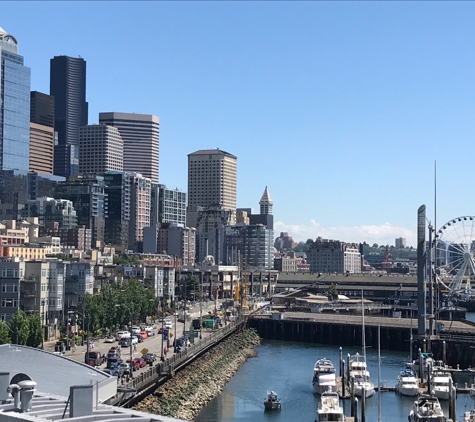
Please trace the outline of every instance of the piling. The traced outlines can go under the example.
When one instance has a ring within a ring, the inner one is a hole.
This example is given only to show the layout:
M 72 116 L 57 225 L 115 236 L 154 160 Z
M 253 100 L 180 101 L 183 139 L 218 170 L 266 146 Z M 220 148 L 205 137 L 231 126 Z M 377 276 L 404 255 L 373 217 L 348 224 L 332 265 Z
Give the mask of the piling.
M 345 373 L 345 363 L 343 359 L 342 362 L 342 372 L 341 380 L 342 394 L 342 398 L 345 398 L 346 396 L 346 387 L 345 382 L 346 384 Z
M 420 347 L 418 350 L 419 369 L 419 377 L 422 383 L 423 381 L 424 383 L 424 370 L 422 360 L 422 353 Z
M 355 397 L 355 380 L 353 376 L 351 379 L 351 383 L 350 394 L 352 406 L 351 407 L 351 416 L 355 418 L 357 418 L 357 410 L 356 412 L 357 404 L 357 399 Z
M 347 370 L 347 375 L 348 385 L 350 385 L 350 355 L 348 352 L 347 359 L 347 367 L 346 372 Z
M 448 363 L 447 362 L 446 357 L 446 343 L 445 339 L 442 343 L 443 351 L 443 359 L 442 359 L 444 364 Z
M 362 389 L 361 404 L 361 422 L 366 422 L 365 414 L 366 400 L 366 394 L 364 388 Z
M 358 411 L 357 413 L 358 407 L 358 400 L 355 396 L 353 402 L 352 400 L 353 405 L 352 407 L 352 411 L 354 414 L 354 422 L 358 422 Z

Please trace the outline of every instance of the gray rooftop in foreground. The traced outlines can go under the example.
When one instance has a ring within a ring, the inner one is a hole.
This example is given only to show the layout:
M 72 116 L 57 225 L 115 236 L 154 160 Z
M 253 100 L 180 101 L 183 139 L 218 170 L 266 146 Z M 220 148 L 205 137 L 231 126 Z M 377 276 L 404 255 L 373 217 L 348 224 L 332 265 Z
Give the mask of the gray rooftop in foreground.
M 69 404 L 67 404 L 67 398 L 41 393 L 35 393 L 30 411 L 23 413 L 14 411 L 13 399 L 4 403 L 0 403 L 0 422 L 28 421 L 47 422 L 60 420 L 65 421 L 70 421 L 93 422 L 98 421 L 125 422 L 129 421 L 138 422 L 184 422 L 183 420 L 157 415 L 150 414 L 133 410 L 100 404 L 93 407 L 93 413 L 89 415 L 77 417 L 70 417 L 69 410 Z
M 78 362 L 61 355 L 59 355 L 40 349 L 25 346 L 7 345 L 0 345 L 0 372 L 9 372 L 12 378 L 15 374 L 22 373 L 28 375 L 31 379 L 37 383 L 37 390 L 60 396 L 68 396 L 70 386 L 91 384 L 98 385 L 99 389 L 99 400 L 104 401 L 116 394 L 117 388 L 117 378 L 109 375 L 84 363 Z

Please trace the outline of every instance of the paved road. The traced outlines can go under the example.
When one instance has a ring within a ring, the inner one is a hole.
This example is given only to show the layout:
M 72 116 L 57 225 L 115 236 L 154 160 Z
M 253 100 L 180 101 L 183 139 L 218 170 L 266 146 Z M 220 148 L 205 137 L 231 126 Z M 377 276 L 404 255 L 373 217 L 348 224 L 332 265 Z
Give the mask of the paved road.
M 162 348 L 162 335 L 157 334 L 159 326 L 161 328 L 161 323 L 157 322 L 154 331 L 155 335 L 147 338 L 141 343 L 137 343 L 137 350 L 134 352 L 132 347 L 132 358 L 142 357 L 141 349 L 148 348 L 148 352 L 156 354 L 158 362 L 167 343 L 165 340 Z M 174 317 L 168 317 L 172 322 L 171 332 L 174 334 L 170 341 L 170 347 L 167 351 L 167 354 L 163 353 L 164 358 L 168 358 L 172 356 L 174 352 L 172 345 L 176 334 L 180 338 L 183 334 L 185 324 Z M 84 362 L 87 346 L 76 345 L 75 351 L 72 347 L 71 350 L 65 352 L 64 356 L 80 362 Z M 118 342 L 110 343 L 106 343 L 103 338 L 94 342 L 94 351 L 98 351 L 102 355 L 107 353 L 111 347 L 118 345 Z M 186 324 L 186 330 L 190 330 L 191 319 L 199 316 L 200 312 L 199 305 L 186 312 L 190 314 L 190 319 Z M 121 357 L 124 361 L 130 358 L 130 348 L 121 348 Z M 214 310 L 214 303 L 208 302 L 203 305 L 203 315 L 210 310 Z M 44 343 L 45 350 L 54 351 L 55 341 Z M 147 366 L 138 371 L 133 372 L 136 374 L 147 369 Z M 207 336 L 208 332 L 203 330 L 202 336 Z M 105 362 L 100 368 L 106 368 Z

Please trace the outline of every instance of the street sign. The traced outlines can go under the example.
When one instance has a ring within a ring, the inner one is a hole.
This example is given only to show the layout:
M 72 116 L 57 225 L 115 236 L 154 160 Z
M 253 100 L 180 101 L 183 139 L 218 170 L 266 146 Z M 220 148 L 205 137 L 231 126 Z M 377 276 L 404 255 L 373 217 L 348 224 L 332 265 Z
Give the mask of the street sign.
M 148 349 L 147 348 L 143 348 L 141 351 L 142 355 L 146 355 L 148 353 Z

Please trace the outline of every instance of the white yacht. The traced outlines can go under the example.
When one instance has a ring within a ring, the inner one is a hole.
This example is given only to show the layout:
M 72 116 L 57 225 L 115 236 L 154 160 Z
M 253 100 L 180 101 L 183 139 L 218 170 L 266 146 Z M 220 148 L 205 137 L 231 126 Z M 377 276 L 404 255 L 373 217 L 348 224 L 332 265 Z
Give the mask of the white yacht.
M 475 409 L 465 412 L 464 415 L 463 422 L 475 422 Z
M 414 404 L 410 412 L 408 419 L 409 422 L 447 422 L 447 419 L 444 415 L 442 409 L 438 400 L 434 395 L 428 395 L 424 394 L 419 396 L 418 400 L 414 402 Z
M 318 394 L 322 394 L 330 390 L 332 392 L 337 392 L 336 380 L 335 369 L 333 364 L 329 359 L 324 358 L 316 361 L 314 368 L 313 382 L 314 393 Z
M 358 352 L 357 354 L 350 357 L 349 370 L 350 379 L 353 377 L 355 380 L 355 394 L 357 397 L 361 397 L 365 394 L 365 397 L 369 397 L 373 396 L 375 391 L 374 386 L 370 379 L 370 374 L 367 368 L 365 356 L 361 356 Z
M 405 396 L 417 396 L 419 393 L 419 379 L 415 377 L 413 371 L 409 368 L 403 368 L 398 376 L 398 382 L 394 390 L 399 394 Z
M 431 384 L 431 389 L 433 393 L 438 399 L 445 400 L 449 400 L 449 395 L 451 375 L 447 372 L 440 369 L 435 368 L 432 373 L 431 378 L 432 386 Z
M 267 394 L 267 398 L 264 401 L 264 407 L 266 411 L 271 410 L 280 410 L 281 408 L 281 401 L 278 397 L 276 392 L 274 391 L 269 392 L 268 390 Z
M 321 401 L 317 410 L 317 418 L 315 422 L 344 422 L 345 418 L 343 408 L 340 406 L 339 397 L 337 393 L 330 390 L 321 394 Z

